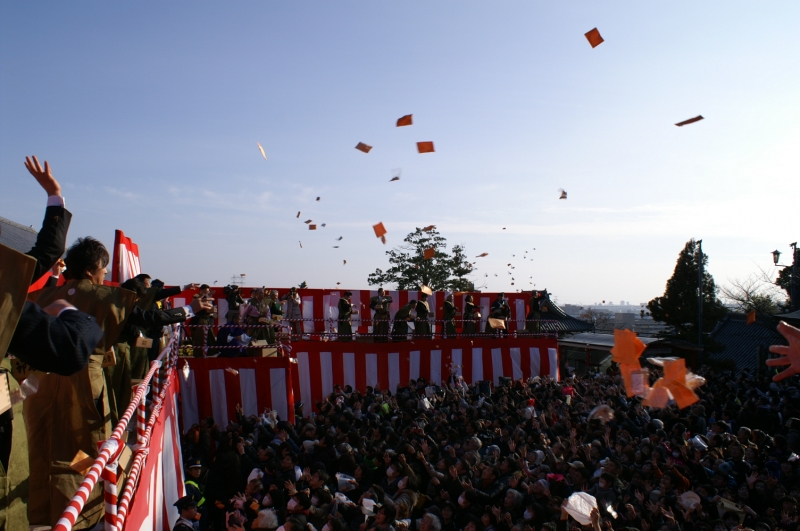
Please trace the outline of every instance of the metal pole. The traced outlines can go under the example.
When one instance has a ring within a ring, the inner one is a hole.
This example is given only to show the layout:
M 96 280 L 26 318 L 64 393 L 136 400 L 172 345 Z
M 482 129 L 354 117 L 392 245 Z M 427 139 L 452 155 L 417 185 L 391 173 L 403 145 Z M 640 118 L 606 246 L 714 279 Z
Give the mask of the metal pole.
M 698 280 L 698 345 L 702 347 L 703 343 L 703 264 L 702 240 L 697 240 Z
M 797 311 L 800 307 L 797 294 L 797 289 L 798 285 L 797 278 L 798 273 L 797 270 L 798 255 L 797 248 L 797 244 L 796 242 L 790 245 L 793 249 L 793 260 L 791 268 L 790 283 L 790 308 L 792 312 Z

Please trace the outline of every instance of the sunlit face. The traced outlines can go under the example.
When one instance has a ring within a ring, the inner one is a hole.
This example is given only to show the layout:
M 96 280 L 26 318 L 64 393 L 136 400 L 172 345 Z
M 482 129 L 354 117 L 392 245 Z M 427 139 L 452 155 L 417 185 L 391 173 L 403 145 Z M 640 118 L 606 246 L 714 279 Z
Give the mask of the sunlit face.
M 97 265 L 94 271 L 86 272 L 86 277 L 90 280 L 92 284 L 98 285 L 102 285 L 105 277 L 107 273 L 107 266 L 103 266 L 102 262 L 98 261 Z

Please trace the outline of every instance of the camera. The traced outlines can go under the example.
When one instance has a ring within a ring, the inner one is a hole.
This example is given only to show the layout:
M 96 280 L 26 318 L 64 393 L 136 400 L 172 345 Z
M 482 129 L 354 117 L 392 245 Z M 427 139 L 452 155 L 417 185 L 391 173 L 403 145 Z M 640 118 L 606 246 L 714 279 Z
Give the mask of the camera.
M 226 285 L 223 289 L 224 292 L 226 296 L 234 294 L 238 292 L 239 290 L 239 286 L 234 284 L 230 284 L 232 285 Z

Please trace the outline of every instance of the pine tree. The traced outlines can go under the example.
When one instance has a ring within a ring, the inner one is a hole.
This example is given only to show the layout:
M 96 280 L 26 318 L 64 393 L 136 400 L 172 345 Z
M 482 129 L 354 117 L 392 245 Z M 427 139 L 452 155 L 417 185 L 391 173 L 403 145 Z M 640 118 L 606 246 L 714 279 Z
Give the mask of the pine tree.
M 435 291 L 447 290 L 462 291 L 474 291 L 474 283 L 466 277 L 474 271 L 473 267 L 466 257 L 464 247 L 459 245 L 453 246 L 450 253 L 447 252 L 447 241 L 435 229 L 427 231 L 418 228 L 404 239 L 405 245 L 386 251 L 391 267 L 385 272 L 379 269 L 368 276 L 368 284 L 375 286 L 395 284 L 399 290 L 419 290 L 424 284 Z M 434 258 L 424 259 L 424 250 L 434 248 Z
M 664 295 L 653 299 L 646 305 L 654 319 L 671 325 L 675 331 L 674 337 L 696 343 L 698 335 L 697 327 L 698 319 L 698 243 L 693 239 L 688 242 L 680 253 L 672 276 L 667 282 Z M 718 321 L 724 317 L 726 310 L 722 303 L 717 297 L 717 289 L 714 279 L 707 270 L 708 257 L 704 252 L 701 259 L 704 267 L 703 284 L 703 320 L 702 327 L 704 335 L 712 331 Z

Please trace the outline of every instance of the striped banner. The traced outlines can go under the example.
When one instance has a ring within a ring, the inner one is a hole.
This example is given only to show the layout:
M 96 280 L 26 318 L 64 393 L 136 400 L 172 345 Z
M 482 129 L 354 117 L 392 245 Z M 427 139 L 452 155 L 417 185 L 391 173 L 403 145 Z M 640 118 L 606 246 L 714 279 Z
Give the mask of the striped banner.
M 458 366 L 457 372 L 468 384 L 487 379 L 497 385 L 500 377 L 509 377 L 515 380 L 537 376 L 549 376 L 559 379 L 558 347 L 556 338 L 508 338 L 500 339 L 418 340 L 383 344 L 379 343 L 302 342 L 293 344 L 297 363 L 294 378 L 295 397 L 310 407 L 332 392 L 334 385 L 349 385 L 362 392 L 369 386 L 392 390 L 408 384 L 411 379 L 422 378 L 439 385 L 449 377 L 451 367 Z
M 178 378 L 174 370 L 165 383 L 168 387 L 162 411 L 153 427 L 149 446 L 150 450 L 143 468 L 140 473 L 141 480 L 134 496 L 124 526 L 124 530 L 140 530 L 169 531 L 180 516 L 177 509 L 174 505 L 177 500 L 185 495 L 183 461 L 181 453 L 178 419 Z
M 120 284 L 131 278 L 135 277 L 142 272 L 141 270 L 138 245 L 133 242 L 130 238 L 126 237 L 122 231 L 116 229 L 115 234 L 115 243 L 113 252 L 112 271 L 112 281 Z
M 211 416 L 219 426 L 227 426 L 228 422 L 236 419 L 236 405 L 240 404 L 245 416 L 259 415 L 267 408 L 276 410 L 282 420 L 294 421 L 294 407 L 292 377 L 293 363 L 286 357 L 244 357 L 240 358 L 181 358 L 178 363 L 178 371 L 181 380 L 182 422 L 184 433 L 201 419 Z

